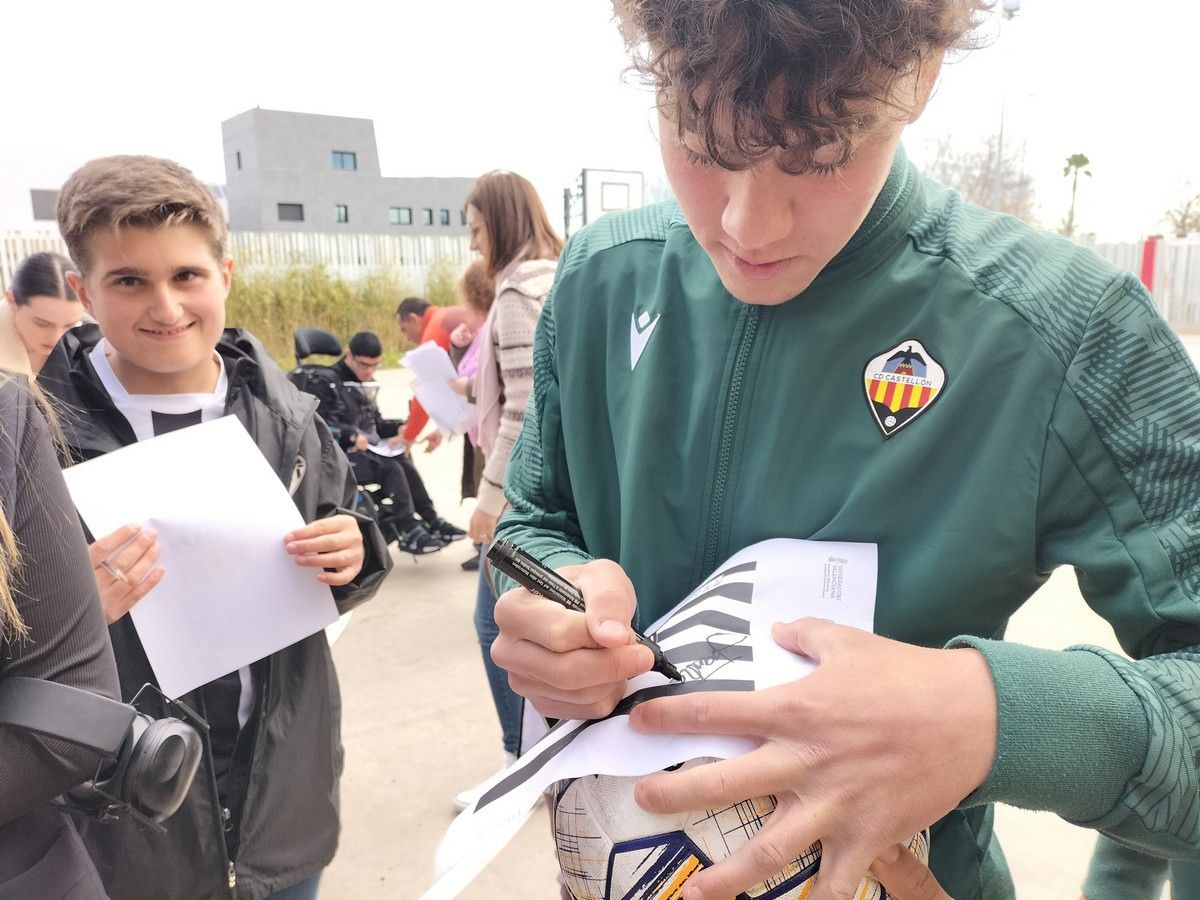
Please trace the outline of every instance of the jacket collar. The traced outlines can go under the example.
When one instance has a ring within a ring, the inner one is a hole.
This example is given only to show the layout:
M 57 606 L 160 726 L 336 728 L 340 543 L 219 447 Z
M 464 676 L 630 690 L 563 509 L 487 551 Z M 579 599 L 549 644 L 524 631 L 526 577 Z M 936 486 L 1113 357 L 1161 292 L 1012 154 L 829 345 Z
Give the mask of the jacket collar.
M 102 337 L 97 325 L 85 325 L 74 328 L 65 335 L 43 368 L 39 382 L 58 402 L 55 407 L 62 415 L 64 433 L 68 444 L 90 456 L 114 450 L 136 440 L 124 417 L 119 413 L 101 382 L 90 359 L 90 353 Z M 216 347 L 226 370 L 229 386 L 226 410 L 233 410 L 246 402 L 246 395 L 252 396 L 294 427 L 303 427 L 316 409 L 316 399 L 293 388 L 279 369 L 271 361 L 262 344 L 248 332 L 241 329 L 226 329 Z
M 864 221 L 842 250 L 827 264 L 814 281 L 812 286 L 835 284 L 873 267 L 902 240 L 922 210 L 924 201 L 920 186 L 920 177 L 908 159 L 902 146 L 898 146 L 886 181 Z

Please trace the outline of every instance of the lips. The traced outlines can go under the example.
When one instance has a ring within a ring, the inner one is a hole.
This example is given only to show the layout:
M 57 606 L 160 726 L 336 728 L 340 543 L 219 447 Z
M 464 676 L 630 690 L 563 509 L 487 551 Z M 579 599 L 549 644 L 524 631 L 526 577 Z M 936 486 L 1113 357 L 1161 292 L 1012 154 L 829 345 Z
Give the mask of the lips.
M 732 251 L 728 251 L 733 266 L 741 276 L 751 280 L 768 280 L 778 275 L 788 265 L 792 258 L 786 258 L 762 262 L 750 262 Z
M 138 329 L 141 333 L 155 339 L 168 340 L 176 338 L 181 336 L 188 332 L 197 323 L 191 322 L 186 325 L 178 326 L 152 328 L 142 327 Z

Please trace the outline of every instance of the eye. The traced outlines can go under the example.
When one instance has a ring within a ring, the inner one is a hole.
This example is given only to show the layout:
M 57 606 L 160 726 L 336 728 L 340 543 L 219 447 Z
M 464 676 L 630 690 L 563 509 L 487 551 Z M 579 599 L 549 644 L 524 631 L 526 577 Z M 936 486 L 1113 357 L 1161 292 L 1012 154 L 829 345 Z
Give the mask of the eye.
M 827 177 L 835 175 L 839 173 L 843 167 L 840 163 L 812 162 L 809 167 L 808 173 L 821 177 Z
M 193 280 L 200 277 L 200 273 L 193 270 L 185 270 L 176 274 L 175 280 L 185 282 Z
M 140 282 L 140 280 L 134 276 L 130 276 L 122 276 L 116 279 L 114 283 L 115 285 L 123 287 L 136 287 Z

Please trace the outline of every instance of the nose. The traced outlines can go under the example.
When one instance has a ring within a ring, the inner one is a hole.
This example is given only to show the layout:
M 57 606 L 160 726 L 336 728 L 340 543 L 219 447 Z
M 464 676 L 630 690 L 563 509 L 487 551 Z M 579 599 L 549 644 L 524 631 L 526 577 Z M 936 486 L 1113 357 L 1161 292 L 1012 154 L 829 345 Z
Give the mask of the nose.
M 765 251 L 791 234 L 795 219 L 791 194 L 780 180 L 787 177 L 769 164 L 732 173 L 727 180 L 727 200 L 722 216 L 722 229 L 738 245 L 732 249 L 748 252 Z M 765 260 L 751 259 L 756 262 Z
M 160 285 L 155 287 L 151 305 L 148 311 L 151 318 L 159 324 L 170 325 L 178 321 L 183 314 L 183 308 L 170 285 Z

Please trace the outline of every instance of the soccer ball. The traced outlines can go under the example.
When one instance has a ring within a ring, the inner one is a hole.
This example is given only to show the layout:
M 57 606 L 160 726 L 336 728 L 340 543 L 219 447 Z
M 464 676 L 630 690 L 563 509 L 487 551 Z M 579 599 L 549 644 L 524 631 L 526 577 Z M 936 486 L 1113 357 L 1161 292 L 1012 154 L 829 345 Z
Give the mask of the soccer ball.
M 723 859 L 754 836 L 777 805 L 773 796 L 757 797 L 722 809 L 661 815 L 641 810 L 632 794 L 638 778 L 595 775 L 560 782 L 554 790 L 553 821 L 556 849 L 563 878 L 575 900 L 679 900 L 684 883 L 692 874 Z M 785 870 L 739 895 L 739 900 L 799 900 L 808 896 L 819 866 L 821 845 L 815 844 L 801 853 Z M 855 900 L 886 900 L 886 891 L 869 876 L 854 894 Z M 927 832 L 914 836 L 908 848 L 927 862 L 929 845 Z

